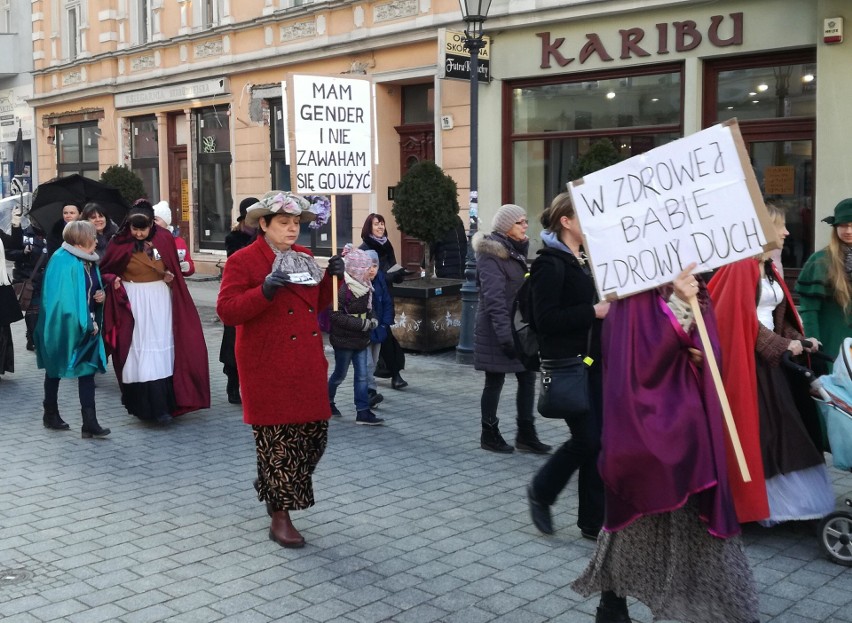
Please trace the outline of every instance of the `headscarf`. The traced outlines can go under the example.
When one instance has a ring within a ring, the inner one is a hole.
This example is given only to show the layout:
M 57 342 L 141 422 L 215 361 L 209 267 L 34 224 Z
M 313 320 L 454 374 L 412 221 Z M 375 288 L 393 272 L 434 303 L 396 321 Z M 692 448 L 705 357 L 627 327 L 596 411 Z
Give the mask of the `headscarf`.
M 344 279 L 347 286 L 355 297 L 359 297 L 368 294 L 368 308 L 372 310 L 372 294 L 373 288 L 367 274 L 373 265 L 373 259 L 364 251 L 347 244 L 342 251 L 345 267 Z

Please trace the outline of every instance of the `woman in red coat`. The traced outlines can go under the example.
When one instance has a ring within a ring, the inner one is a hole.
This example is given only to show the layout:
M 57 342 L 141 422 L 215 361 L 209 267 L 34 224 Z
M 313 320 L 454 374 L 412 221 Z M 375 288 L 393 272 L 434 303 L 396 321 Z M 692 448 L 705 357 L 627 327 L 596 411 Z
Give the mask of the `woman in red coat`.
M 310 508 L 314 502 L 311 476 L 325 449 L 330 408 L 327 391 L 327 362 L 317 318 L 317 312 L 330 304 L 332 292 L 332 275 L 343 276 L 343 260 L 337 256 L 331 258 L 327 272 L 321 269 L 306 248 L 296 245 L 301 223 L 315 219 L 306 200 L 286 192 L 272 191 L 247 210 L 245 224 L 261 228 L 257 240 L 230 257 L 225 268 L 217 304 L 217 313 L 224 324 L 237 327 L 235 353 L 240 376 L 244 421 L 252 426 L 256 445 L 258 478 L 255 483 L 259 500 L 265 501 L 272 520 L 268 537 L 283 547 L 302 547 L 306 541 L 291 522 L 289 511 Z

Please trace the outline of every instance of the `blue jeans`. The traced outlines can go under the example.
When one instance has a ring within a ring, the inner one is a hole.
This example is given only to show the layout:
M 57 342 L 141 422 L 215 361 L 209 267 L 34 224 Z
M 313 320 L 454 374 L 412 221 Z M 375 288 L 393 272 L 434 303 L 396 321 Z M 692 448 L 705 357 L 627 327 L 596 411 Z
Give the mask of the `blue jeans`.
M 334 348 L 335 367 L 328 382 L 329 401 L 334 404 L 336 392 L 338 387 L 346 377 L 350 363 L 354 366 L 354 395 L 356 411 L 364 411 L 369 409 L 368 386 L 368 365 L 369 355 L 367 349 L 358 350 L 340 349 Z

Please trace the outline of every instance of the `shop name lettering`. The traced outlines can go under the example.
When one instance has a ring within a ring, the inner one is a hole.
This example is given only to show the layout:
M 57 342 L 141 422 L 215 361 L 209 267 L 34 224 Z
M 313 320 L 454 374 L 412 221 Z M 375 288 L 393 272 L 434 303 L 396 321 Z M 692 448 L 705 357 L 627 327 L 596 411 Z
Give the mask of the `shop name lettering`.
M 471 61 L 468 57 L 464 62 L 459 62 L 458 58 L 452 58 L 448 57 L 446 60 L 446 72 L 454 74 L 457 73 L 462 73 L 469 76 L 470 72 Z M 481 78 L 488 79 L 489 70 L 489 66 L 482 62 L 478 62 L 478 72 Z
M 582 46 L 576 58 L 566 56 L 562 48 L 566 40 L 562 37 L 553 38 L 550 32 L 535 33 L 541 40 L 541 69 L 550 69 L 554 61 L 559 67 L 566 67 L 577 59 L 581 65 L 594 56 L 605 62 L 613 61 L 614 58 L 598 33 L 585 34 L 586 41 Z M 656 24 L 656 55 L 670 54 L 670 34 L 672 36 L 675 52 L 686 52 L 697 48 L 705 38 L 695 20 Z M 743 44 L 743 12 L 729 14 L 728 18 L 722 15 L 712 16 L 706 34 L 707 39 L 715 48 Z M 644 43 L 646 32 L 641 28 L 620 29 L 620 51 L 619 58 L 623 60 L 652 56 L 648 43 Z M 719 33 L 723 27 L 730 30 L 730 36 L 724 37 Z
M 319 128 L 318 140 L 321 145 L 329 145 L 328 149 L 296 149 L 296 166 L 321 168 L 332 167 L 359 168 L 368 170 L 360 172 L 347 171 L 341 172 L 329 172 L 297 171 L 299 186 L 309 188 L 348 190 L 369 190 L 371 186 L 371 176 L 367 151 L 354 151 L 345 147 L 335 149 L 331 146 L 345 146 L 351 144 L 351 127 L 340 127 L 340 124 L 361 125 L 365 123 L 366 111 L 361 106 L 336 103 L 324 103 L 330 100 L 344 102 L 353 100 L 352 86 L 348 85 L 316 84 L 312 85 L 314 100 L 325 102 L 321 104 L 306 104 L 300 107 L 299 114 L 302 120 L 310 122 L 325 122 L 339 125 Z
M 638 173 L 616 178 L 597 187 L 597 195 L 582 193 L 583 207 L 593 217 L 604 214 L 608 211 L 629 209 L 633 214 L 620 217 L 619 226 L 628 252 L 620 258 L 596 264 L 596 277 L 601 280 L 603 292 L 660 281 L 662 277 L 678 273 L 688 264 L 682 258 L 682 251 L 691 245 L 689 256 L 704 264 L 716 258 L 725 259 L 733 253 L 737 255 L 752 249 L 755 255 L 761 252 L 764 241 L 758 220 L 753 217 L 736 222 L 714 223 L 714 210 L 707 187 L 712 187 L 712 177 L 725 174 L 727 169 L 723 153 L 716 141 L 687 152 L 679 161 L 672 158 L 641 168 Z M 678 237 L 677 231 L 687 226 L 699 226 L 703 231 L 695 231 L 696 227 L 686 237 Z M 662 244 L 648 247 L 645 241 L 651 236 Z M 630 245 L 637 242 L 641 249 L 631 253 Z M 648 208 L 639 207 L 643 202 L 653 204 Z

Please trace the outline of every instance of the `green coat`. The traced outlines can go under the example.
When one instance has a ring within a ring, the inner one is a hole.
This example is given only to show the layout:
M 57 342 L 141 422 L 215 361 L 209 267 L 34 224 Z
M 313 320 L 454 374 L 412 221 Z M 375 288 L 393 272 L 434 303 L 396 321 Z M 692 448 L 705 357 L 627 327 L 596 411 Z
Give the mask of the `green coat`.
M 87 288 L 90 284 L 87 275 L 87 262 L 75 256 L 64 248 L 60 248 L 54 253 L 49 262 L 43 280 L 41 306 L 34 338 L 38 367 L 45 370 L 50 378 L 73 378 L 105 372 L 106 358 L 101 332 L 96 336 L 92 335 L 94 320 L 102 328 L 102 305 L 95 305 L 95 319 L 90 312 Z M 100 273 L 96 264 L 94 270 L 100 284 Z
M 798 310 L 802 319 L 806 337 L 815 337 L 822 342 L 824 352 L 834 357 L 838 354 L 843 338 L 852 336 L 852 314 L 846 315 L 834 298 L 834 291 L 828 281 L 828 251 L 824 249 L 813 254 L 807 261 L 801 272 L 795 289 L 800 298 Z

